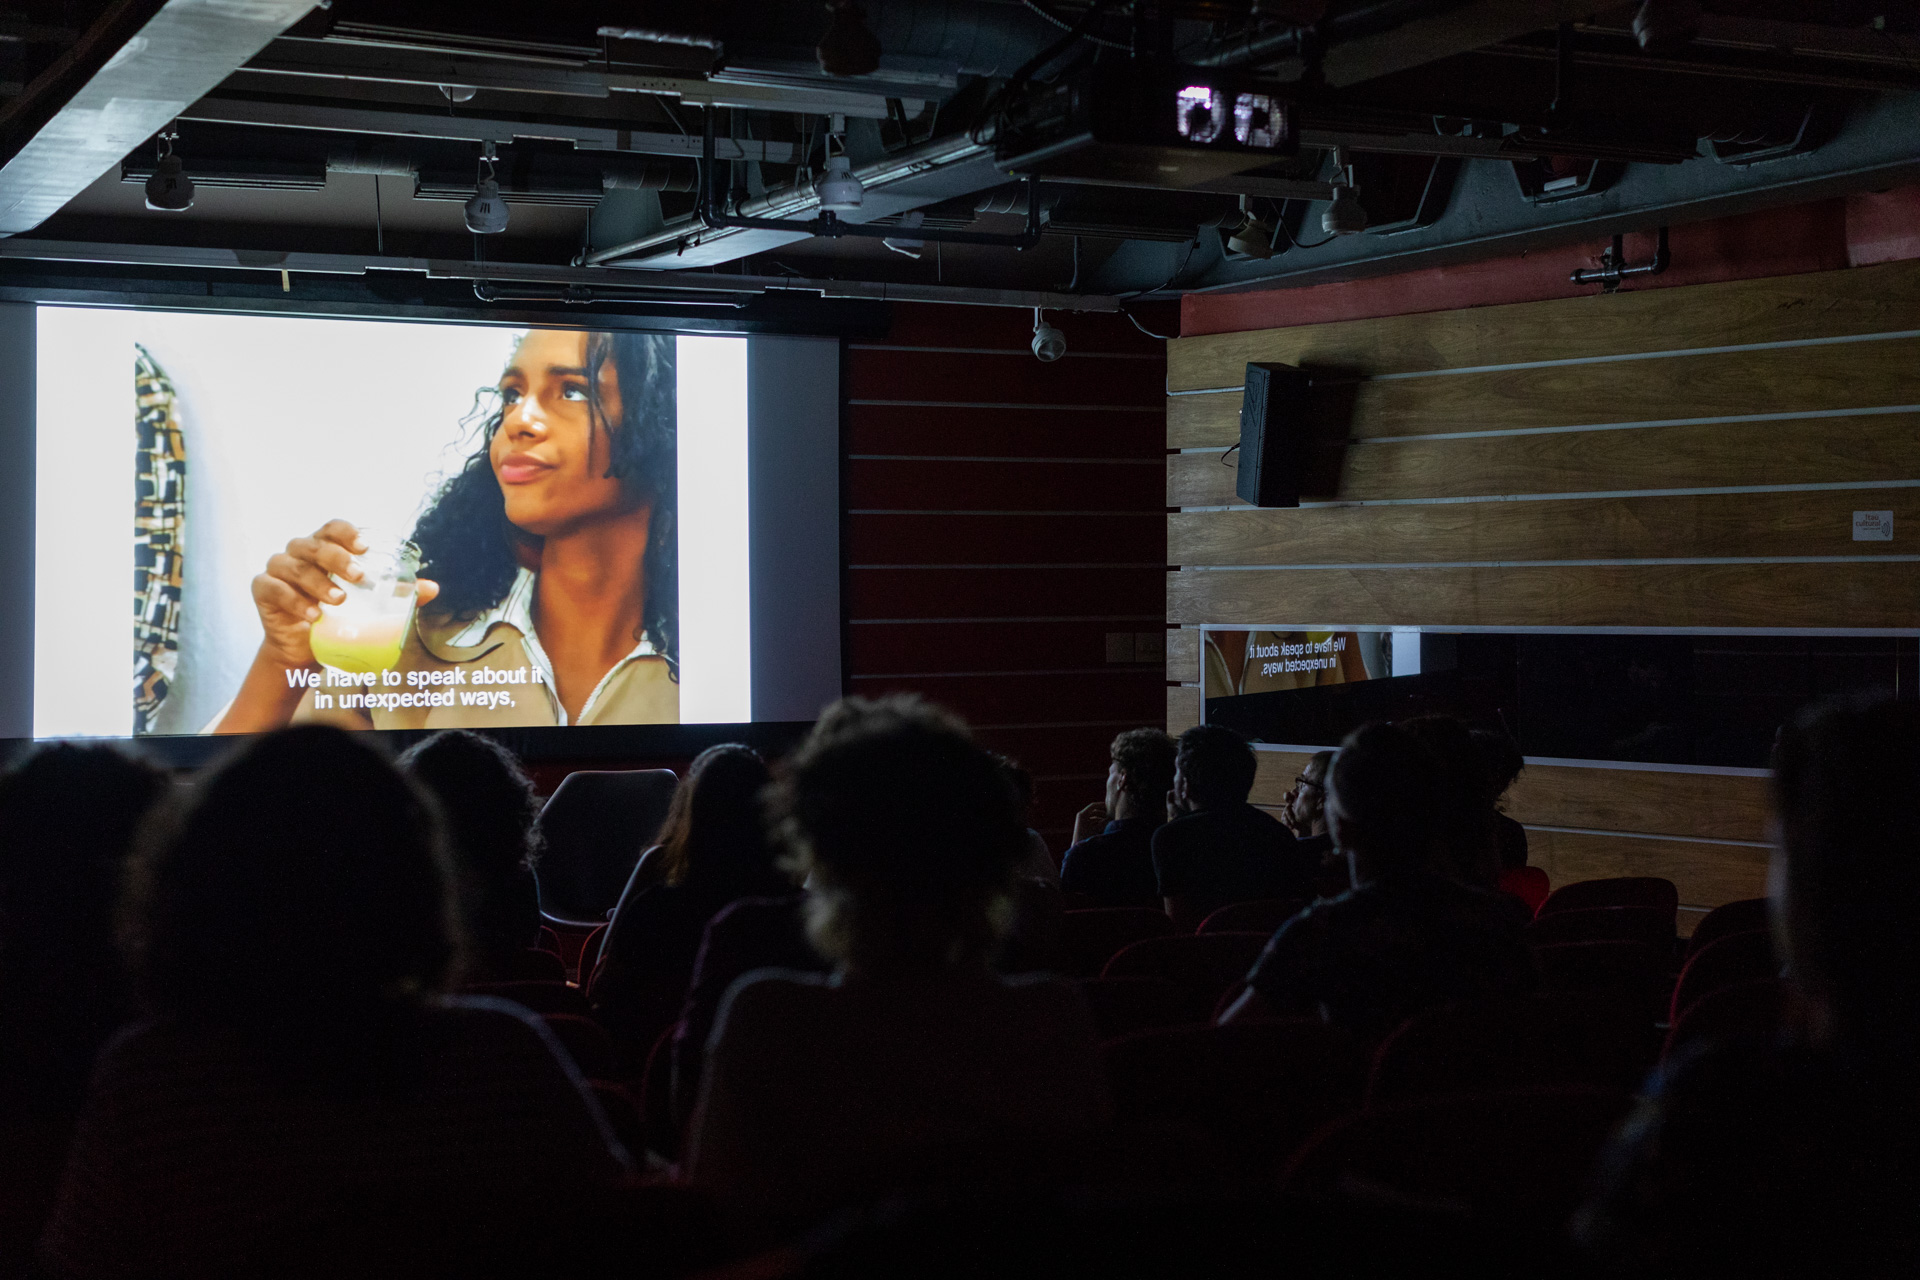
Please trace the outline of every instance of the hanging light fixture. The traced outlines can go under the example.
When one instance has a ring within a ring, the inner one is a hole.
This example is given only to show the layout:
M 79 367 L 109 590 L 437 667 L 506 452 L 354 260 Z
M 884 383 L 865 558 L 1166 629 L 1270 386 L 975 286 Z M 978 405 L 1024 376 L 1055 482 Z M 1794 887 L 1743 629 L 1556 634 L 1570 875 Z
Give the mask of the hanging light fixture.
M 828 152 L 821 177 L 816 181 L 815 190 L 823 210 L 852 210 L 860 207 L 864 193 L 863 183 L 852 173 L 850 158 L 846 153 L 845 116 L 833 114 L 830 118 L 826 146 Z
M 1230 252 L 1242 256 L 1262 260 L 1270 258 L 1273 252 L 1274 229 L 1258 218 L 1251 210 L 1249 197 L 1242 195 L 1238 203 L 1243 218 L 1228 240 L 1227 247 Z
M 1322 228 L 1325 235 L 1334 236 L 1358 234 L 1366 230 L 1370 219 L 1359 199 L 1352 168 L 1344 147 L 1336 147 L 1334 153 L 1335 174 L 1332 181 L 1333 193 L 1331 201 L 1322 215 Z
M 821 70 L 829 75 L 842 77 L 870 74 L 878 69 L 882 52 L 881 42 L 866 24 L 866 14 L 854 0 L 828 0 L 826 7 L 830 17 L 829 26 L 814 49 Z
M 475 194 L 463 204 L 466 226 L 472 233 L 484 235 L 499 234 L 508 229 L 509 211 L 500 190 L 495 174 L 497 155 L 494 141 L 483 142 L 481 157 L 477 167 L 478 173 Z
M 1046 322 L 1041 308 L 1037 307 L 1033 310 L 1035 318 L 1031 349 L 1038 360 L 1049 363 L 1056 361 L 1066 354 L 1067 344 L 1064 334 L 1057 328 Z
M 157 140 L 158 158 L 156 170 L 145 182 L 145 203 L 147 208 L 158 211 L 180 212 L 192 208 L 195 198 L 195 184 L 185 172 L 182 160 L 172 150 L 178 134 L 169 130 L 159 134 Z

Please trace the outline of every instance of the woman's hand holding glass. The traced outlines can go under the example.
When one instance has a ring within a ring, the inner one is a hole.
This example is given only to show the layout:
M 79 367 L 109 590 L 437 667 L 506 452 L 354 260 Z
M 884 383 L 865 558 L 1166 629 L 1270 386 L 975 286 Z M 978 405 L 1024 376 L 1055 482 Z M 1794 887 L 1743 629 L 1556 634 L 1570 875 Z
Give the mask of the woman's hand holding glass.
M 263 654 L 287 669 L 308 668 L 316 662 L 311 641 L 313 625 L 321 618 L 321 604 L 334 605 L 343 602 L 347 595 L 333 579 L 336 574 L 343 582 L 359 582 L 364 574 L 353 558 L 369 550 L 368 544 L 355 525 L 343 520 L 330 520 L 310 535 L 290 540 L 283 551 L 270 557 L 264 571 L 252 580 L 252 595 L 264 628 Z M 438 583 L 422 578 L 417 581 L 416 607 L 428 603 L 439 593 Z

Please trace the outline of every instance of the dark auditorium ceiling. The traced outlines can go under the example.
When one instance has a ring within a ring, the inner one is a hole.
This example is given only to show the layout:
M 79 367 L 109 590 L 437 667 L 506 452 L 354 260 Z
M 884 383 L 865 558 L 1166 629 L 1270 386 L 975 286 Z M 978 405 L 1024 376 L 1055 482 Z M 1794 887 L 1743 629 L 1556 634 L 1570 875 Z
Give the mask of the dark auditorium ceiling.
M 0 286 L 117 279 L 142 289 L 214 274 L 326 276 L 338 295 L 407 302 L 454 287 L 493 302 L 639 302 L 737 307 L 784 288 L 845 297 L 1027 295 L 1145 296 L 1341 279 L 1554 246 L 1920 179 L 1920 6 L 1886 0 L 1658 0 L 1612 6 L 1551 0 L 861 0 L 806 0 L 549 0 L 542 4 L 431 0 L 28 0 L 0 16 L 0 243 Z M 479 237 L 463 221 L 489 143 L 509 216 L 505 232 Z M 149 209 L 144 187 L 168 144 L 196 189 L 190 210 Z M 864 196 L 816 236 L 827 156 L 843 155 Z M 1334 197 L 1351 233 L 1332 235 Z

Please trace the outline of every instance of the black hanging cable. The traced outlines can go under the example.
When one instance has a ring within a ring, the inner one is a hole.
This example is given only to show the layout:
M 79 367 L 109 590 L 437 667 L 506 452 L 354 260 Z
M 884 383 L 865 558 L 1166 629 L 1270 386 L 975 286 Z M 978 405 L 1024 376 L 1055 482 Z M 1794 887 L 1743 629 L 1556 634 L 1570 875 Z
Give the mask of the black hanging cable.
M 376 172 L 374 188 L 376 211 L 376 241 L 377 251 L 380 256 L 384 256 L 383 214 L 381 196 L 381 175 Z

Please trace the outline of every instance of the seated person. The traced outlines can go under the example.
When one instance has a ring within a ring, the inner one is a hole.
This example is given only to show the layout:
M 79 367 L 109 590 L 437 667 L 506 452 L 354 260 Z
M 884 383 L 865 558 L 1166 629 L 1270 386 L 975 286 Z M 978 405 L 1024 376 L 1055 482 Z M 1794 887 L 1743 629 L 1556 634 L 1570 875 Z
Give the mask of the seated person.
M 1455 717 L 1435 714 L 1399 721 L 1396 726 L 1426 747 L 1438 770 L 1439 787 L 1432 818 L 1436 839 L 1436 870 L 1465 884 L 1489 890 L 1497 890 L 1500 869 L 1494 810 L 1480 756 L 1466 725 Z
M 1501 871 L 1528 866 L 1528 842 L 1525 826 L 1499 810 L 1498 806 L 1525 766 L 1524 758 L 1512 738 L 1503 732 L 1485 729 L 1473 729 L 1470 738 L 1479 756 L 1493 813 L 1494 833 Z
M 1028 827 L 1026 831 L 1027 852 L 1015 869 L 1016 876 L 1058 887 L 1059 869 L 1041 832 Z M 1031 772 L 1013 758 L 996 753 L 995 758 L 1015 790 L 1023 820 L 1031 813 L 1034 795 L 1034 785 Z
M 1349 887 L 1346 860 L 1334 846 L 1326 828 L 1325 811 L 1325 780 L 1327 771 L 1336 753 L 1332 749 L 1313 753 L 1295 778 L 1293 787 L 1283 797 L 1281 820 L 1295 836 L 1301 854 L 1318 862 L 1314 886 L 1321 895 L 1333 896 Z
M 1431 869 L 1439 836 L 1434 814 L 1441 801 L 1440 769 L 1424 746 L 1394 725 L 1372 724 L 1348 736 L 1328 772 L 1327 817 L 1335 844 L 1348 859 L 1352 889 L 1338 897 L 1320 900 L 1281 927 L 1248 975 L 1248 991 L 1222 1017 L 1223 1022 L 1261 1016 L 1317 1016 L 1374 1040 L 1415 1014 L 1442 1004 L 1481 996 L 1529 994 L 1539 981 L 1523 932 L 1526 912 L 1505 896 L 1464 885 Z
M 308 726 L 262 737 L 198 784 L 193 802 L 156 831 L 132 868 L 125 928 L 144 1017 L 106 1046 L 94 1075 L 41 1255 L 48 1270 L 70 1276 L 266 1274 L 301 1262 L 314 1274 L 346 1274 L 345 1255 L 385 1256 L 448 1224 L 521 1222 L 541 1204 L 570 1204 L 625 1177 L 627 1157 L 542 1022 L 505 1001 L 442 996 L 457 949 L 451 875 L 429 803 L 373 747 L 338 729 Z M 336 1267 L 314 1253 L 321 1239 L 344 1254 Z M 374 1223 L 401 1236 L 376 1240 Z
M 1191 932 L 1213 909 L 1236 902 L 1278 898 L 1312 899 L 1317 862 L 1299 852 L 1296 841 L 1279 820 L 1246 802 L 1256 777 L 1257 759 L 1251 746 L 1234 731 L 1215 726 L 1198 726 L 1184 732 L 1178 741 L 1175 779 L 1169 806 L 1169 821 L 1153 835 L 1151 845 L 1158 892 L 1177 928 Z
M 1150 842 L 1165 818 L 1166 794 L 1173 784 L 1175 769 L 1174 741 L 1160 729 L 1142 728 L 1123 732 L 1112 741 L 1104 802 L 1089 804 L 1076 815 L 1072 844 L 1063 858 L 1060 880 L 1064 892 L 1082 894 L 1103 906 L 1161 907 Z
M 776 865 L 777 852 L 765 829 L 760 798 L 771 779 L 765 762 L 749 746 L 724 743 L 699 753 L 678 785 L 655 846 L 649 849 L 635 868 L 610 923 L 588 993 L 595 1013 L 636 1070 L 657 1038 L 676 1020 L 682 1008 L 704 931 L 715 914 L 737 899 L 791 893 L 793 880 Z
M 100 1047 L 133 1010 L 114 936 L 114 908 L 127 855 L 143 820 L 168 789 L 167 775 L 108 746 L 59 743 L 41 748 L 0 780 L 0 1152 L 0 1276 L 23 1272 L 53 1199 L 88 1079 Z
M 534 870 L 539 840 L 536 824 L 540 806 L 530 779 L 510 751 L 488 737 L 466 730 L 450 730 L 436 734 L 401 754 L 398 765 L 437 801 L 455 871 L 467 942 L 461 977 L 468 982 L 512 981 L 527 976 L 528 952 L 537 947 L 542 922 Z
M 1920 785 L 1920 706 L 1883 697 L 1838 699 L 1809 709 L 1783 730 L 1775 749 L 1772 792 L 1776 838 L 1769 878 L 1774 941 L 1789 984 L 1789 1026 L 1771 1046 L 1696 1044 L 1664 1062 L 1601 1164 L 1599 1195 L 1576 1220 L 1576 1234 L 1602 1264 L 1595 1274 L 1764 1277 L 1912 1275 L 1920 1250 L 1920 1013 L 1913 994 L 1920 988 Z
M 741 978 L 726 998 L 710 1043 L 701 1095 L 688 1137 L 687 1176 L 731 1207 L 744 1225 L 788 1231 L 838 1207 L 990 1165 L 998 1178 L 1104 1126 L 1109 1110 L 1092 1018 L 1073 986 L 1047 977 L 1003 978 L 987 967 L 1025 835 L 1013 789 L 959 721 L 913 697 L 846 699 L 830 707 L 789 761 L 775 793 L 780 829 L 809 878 L 808 923 L 812 942 L 837 966 L 831 975 L 767 971 Z

